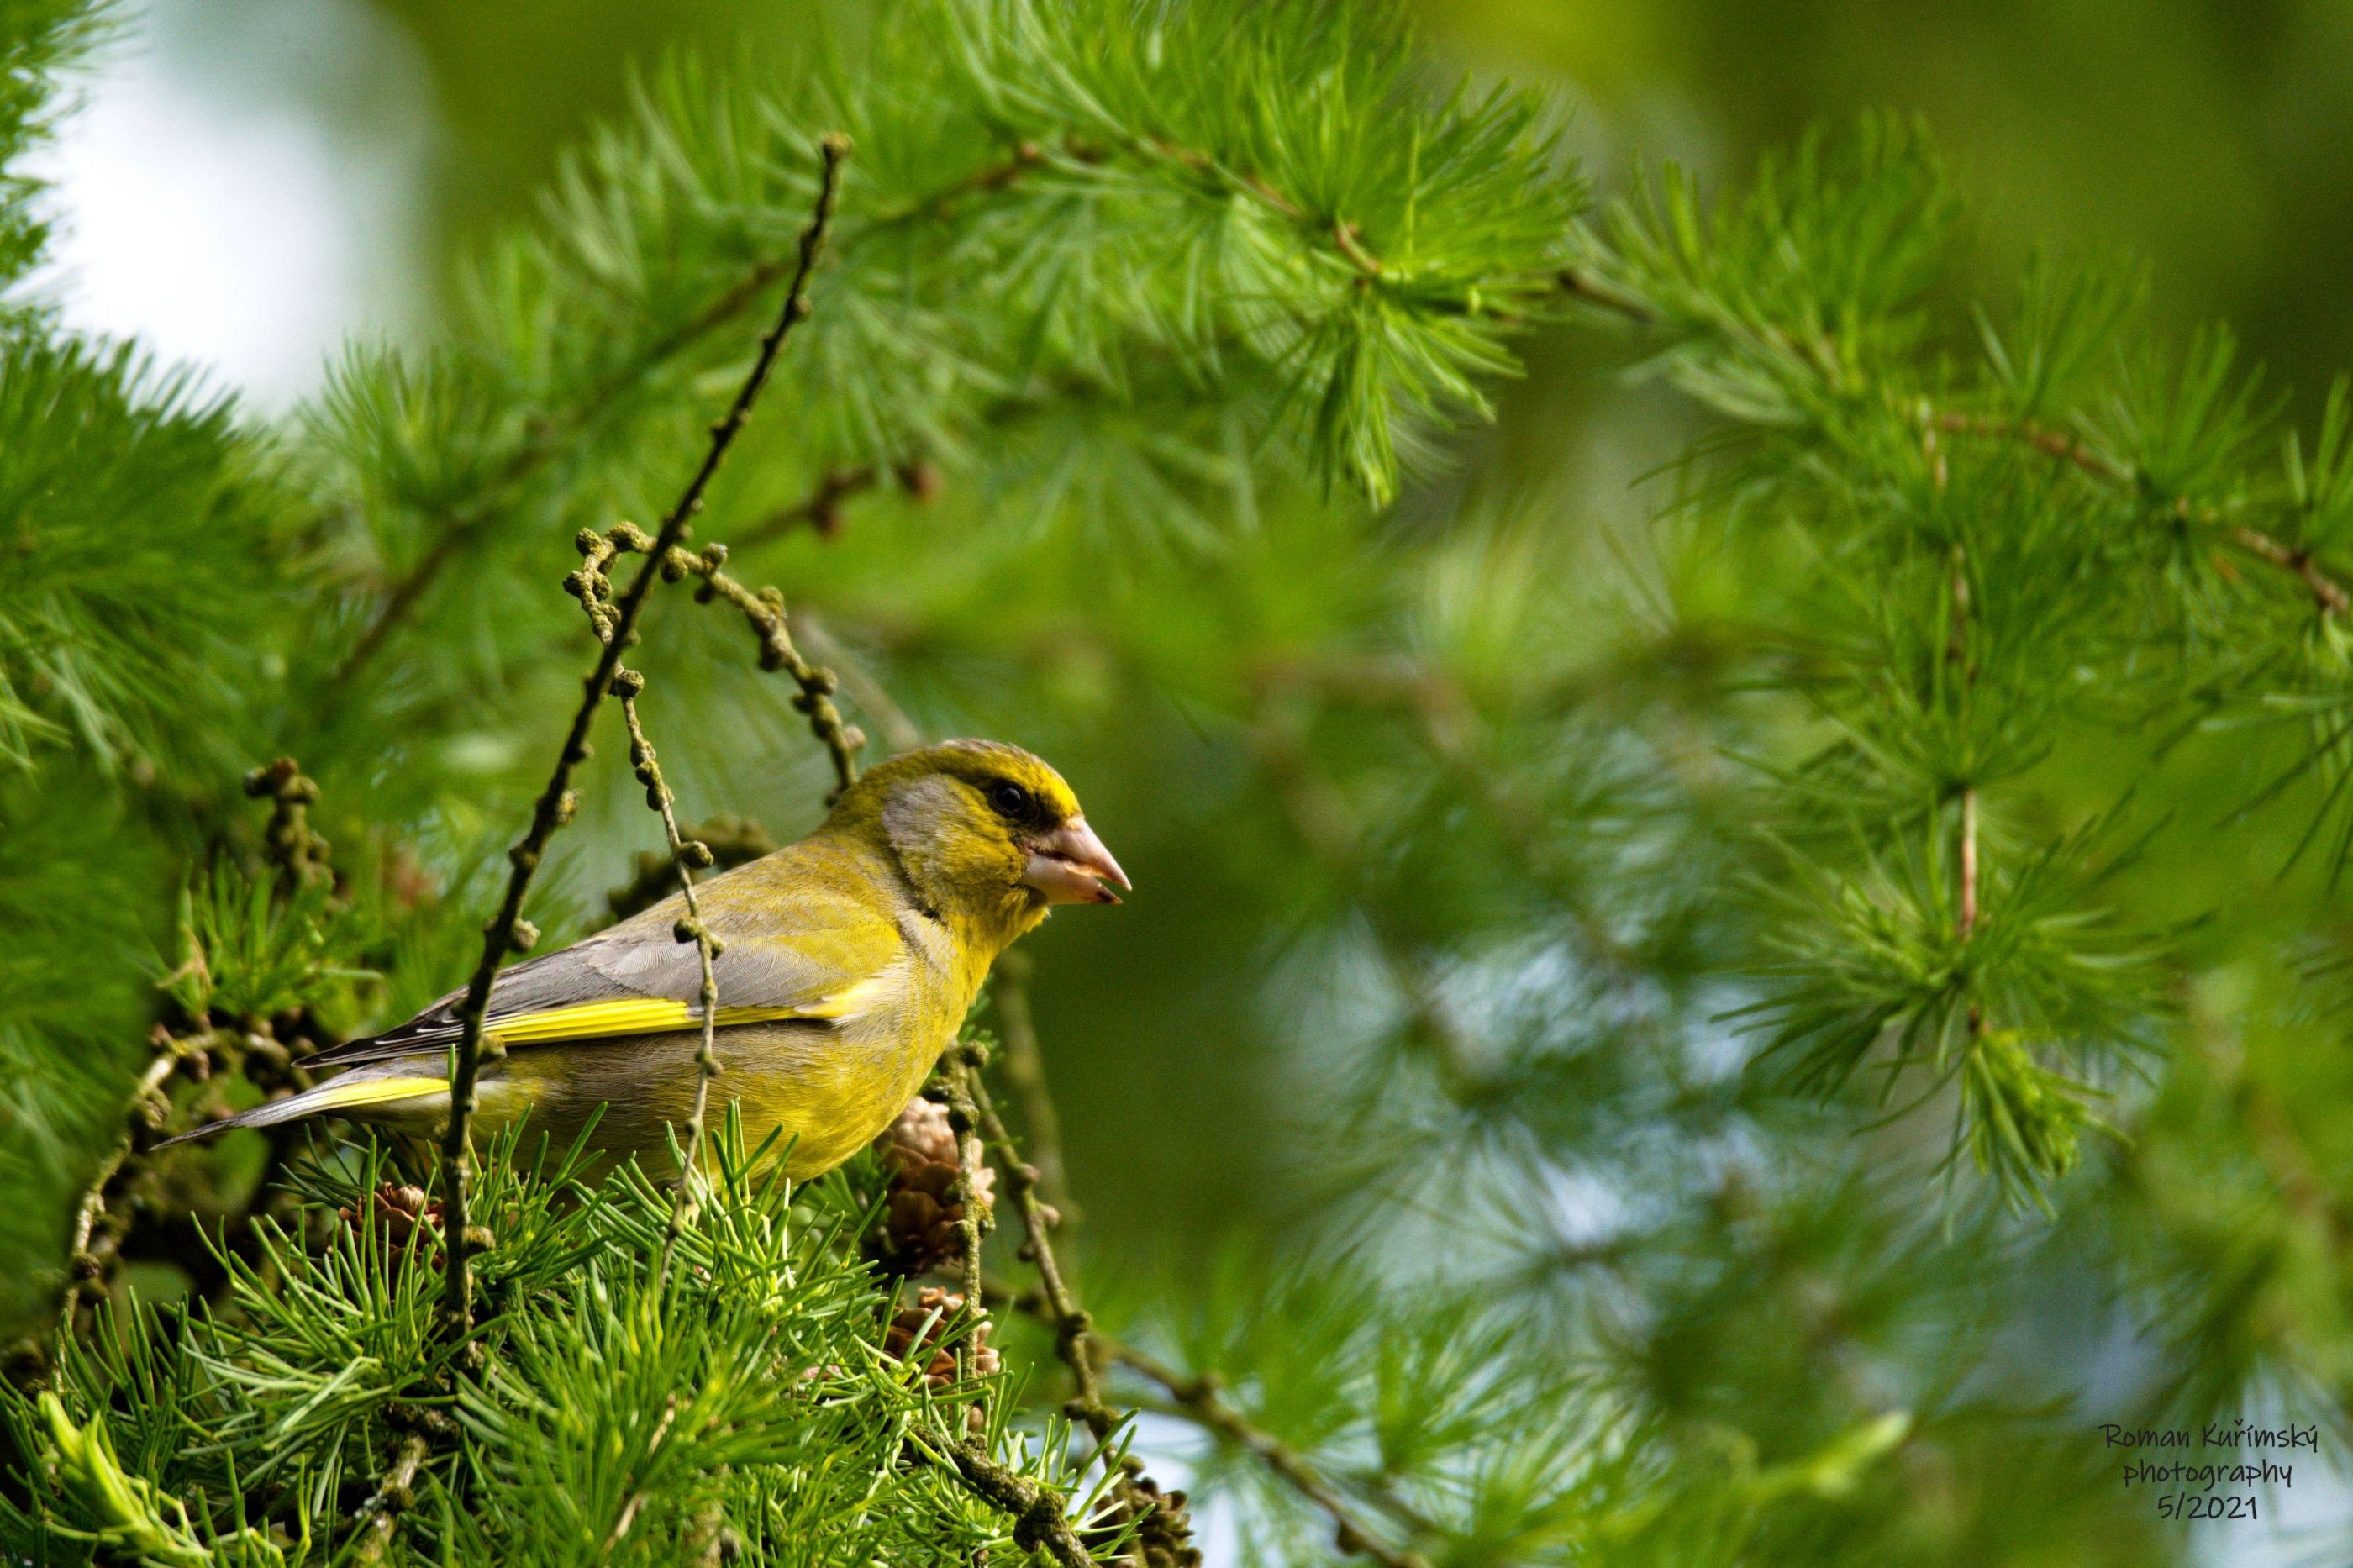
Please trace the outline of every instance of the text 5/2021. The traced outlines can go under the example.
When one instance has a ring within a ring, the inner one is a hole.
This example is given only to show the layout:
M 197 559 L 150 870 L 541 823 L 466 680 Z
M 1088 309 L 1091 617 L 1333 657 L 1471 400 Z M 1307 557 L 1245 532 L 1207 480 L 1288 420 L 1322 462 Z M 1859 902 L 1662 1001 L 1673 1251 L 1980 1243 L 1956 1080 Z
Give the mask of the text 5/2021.
M 2158 1498 L 2158 1512 L 2161 1519 L 2184 1521 L 2259 1519 L 2258 1500 L 2254 1494 L 2196 1495 L 2175 1491 Z

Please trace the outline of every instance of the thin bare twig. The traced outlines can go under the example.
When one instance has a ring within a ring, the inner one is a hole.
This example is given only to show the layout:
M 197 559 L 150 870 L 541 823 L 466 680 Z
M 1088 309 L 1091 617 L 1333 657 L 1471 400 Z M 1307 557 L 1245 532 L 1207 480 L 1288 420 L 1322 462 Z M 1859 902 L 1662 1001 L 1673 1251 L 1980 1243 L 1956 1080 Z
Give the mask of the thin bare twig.
M 677 1242 L 691 1215 L 700 1147 L 707 1124 L 710 1085 L 723 1071 L 714 1048 L 718 1002 L 714 963 L 722 945 L 703 921 L 692 872 L 716 862 L 710 846 L 683 837 L 674 812 L 674 796 L 661 773 L 658 754 L 643 727 L 637 706 L 646 683 L 641 671 L 623 668 L 616 669 L 611 686 L 619 701 L 629 740 L 632 768 L 663 825 L 668 858 L 687 911 L 673 929 L 678 940 L 696 944 L 700 974 L 699 1002 L 701 1025 L 695 1091 L 682 1144 L 681 1178 L 667 1223 L 656 1273 L 657 1285 L 666 1279 Z M 651 555 L 653 541 L 632 524 L 622 523 L 602 535 L 585 530 L 577 541 L 586 559 L 583 568 L 567 580 L 567 588 L 579 599 L 600 641 L 610 642 L 617 630 L 607 566 L 624 551 Z
M 2341 616 L 2353 613 L 2353 595 L 2316 563 L 2308 551 L 2290 547 L 2274 537 L 2251 526 L 2238 523 L 2224 531 L 2223 538 L 2242 550 L 2300 578 L 2325 616 Z
M 867 742 L 862 731 L 845 723 L 832 698 L 839 684 L 832 670 L 807 662 L 794 643 L 781 591 L 771 585 L 754 592 L 722 570 L 729 553 L 726 546 L 714 542 L 697 553 L 672 550 L 664 562 L 664 572 L 679 575 L 692 574 L 703 580 L 695 595 L 700 604 L 723 599 L 741 612 L 758 642 L 760 668 L 789 674 L 799 689 L 792 705 L 808 719 L 812 732 L 827 749 L 838 780 L 830 798 L 836 798 L 858 778 L 857 752 Z
M 1164 1388 L 1179 1411 L 1198 1425 L 1241 1447 L 1328 1516 L 1335 1522 L 1335 1543 L 1341 1552 L 1366 1557 L 1387 1568 L 1430 1568 L 1428 1560 L 1419 1552 L 1389 1545 L 1372 1533 L 1356 1509 L 1324 1479 L 1307 1460 L 1283 1442 L 1254 1424 L 1225 1399 L 1215 1376 L 1190 1376 L 1124 1342 L 1097 1336 L 1107 1357 Z M 1391 1502 L 1391 1510 L 1418 1524 L 1419 1517 L 1399 1500 Z
M 799 616 L 801 635 L 837 674 L 841 686 L 857 706 L 881 731 L 884 742 L 893 753 L 915 749 L 924 743 L 922 731 L 880 683 L 826 627 L 822 621 L 804 608 Z
M 521 907 L 551 836 L 574 814 L 571 773 L 586 757 L 588 735 L 666 555 L 685 538 L 710 483 L 750 416 L 790 329 L 808 313 L 807 289 L 835 205 L 839 166 L 849 152 L 847 138 L 829 134 L 821 144 L 822 166 L 815 214 L 799 239 L 798 262 L 781 310 L 726 415 L 712 426 L 711 446 L 697 471 L 653 538 L 649 554 L 614 605 L 611 635 L 604 646 L 526 834 L 510 851 L 511 872 L 501 907 L 486 928 L 483 950 L 459 1010 L 460 1035 L 455 1051 L 448 1121 L 442 1146 L 442 1179 L 447 1246 L 444 1316 L 453 1332 L 470 1326 L 472 1278 L 468 1253 L 467 1186 L 470 1173 L 470 1135 L 482 1048 L 482 1024 L 492 984 L 522 926 Z
M 1107 1442 L 1124 1416 L 1105 1402 L 1096 1357 L 1091 1352 L 1092 1321 L 1078 1302 L 1060 1267 L 1050 1238 L 1051 1221 L 1039 1195 L 1039 1170 L 1023 1161 L 973 1058 L 978 1055 L 968 1043 L 958 1049 L 969 1071 L 966 1080 L 980 1135 L 1004 1155 L 1009 1190 L 1024 1226 L 1024 1256 L 1038 1270 L 1050 1321 L 1055 1329 L 1057 1353 L 1071 1372 L 1077 1395 L 1066 1408 L 1068 1414 L 1085 1424 L 1100 1442 Z
M 806 498 L 771 513 L 748 527 L 736 531 L 735 544 L 746 549 L 783 536 L 807 526 L 826 540 L 834 538 L 841 531 L 843 502 L 878 486 L 881 472 L 875 464 L 828 468 Z
M 1088 1314 L 1082 1309 L 1054 1248 L 1050 1233 L 1059 1217 L 1039 1199 L 1039 1170 L 1024 1162 L 987 1087 L 982 1054 L 969 1042 L 959 1049 L 978 1128 L 986 1142 L 1003 1156 L 1009 1190 L 1022 1221 L 1025 1238 L 1019 1256 L 1037 1268 L 1043 1305 L 1030 1305 L 1054 1327 L 1057 1355 L 1071 1373 L 1075 1392 L 1064 1413 L 1085 1426 L 1109 1474 L 1119 1518 L 1139 1524 L 1156 1510 L 1174 1509 L 1178 1534 L 1185 1531 L 1181 1495 L 1161 1496 L 1143 1484 L 1141 1463 L 1131 1456 L 1113 1460 L 1111 1443 L 1127 1415 L 1105 1400 L 1099 1362 L 1101 1348 Z M 976 1260 L 966 1266 L 973 1283 L 968 1300 L 978 1300 Z M 1131 1552 L 1129 1560 L 1140 1562 L 1140 1553 Z
M 995 964 L 992 998 L 1005 1048 L 1004 1072 L 1020 1105 L 1031 1162 L 1038 1169 L 1038 1188 L 1066 1230 L 1076 1223 L 1077 1212 L 1070 1194 L 1061 1146 L 1059 1115 L 1047 1081 L 1027 987 L 1035 969 L 1031 956 L 1017 948 L 1002 953 Z

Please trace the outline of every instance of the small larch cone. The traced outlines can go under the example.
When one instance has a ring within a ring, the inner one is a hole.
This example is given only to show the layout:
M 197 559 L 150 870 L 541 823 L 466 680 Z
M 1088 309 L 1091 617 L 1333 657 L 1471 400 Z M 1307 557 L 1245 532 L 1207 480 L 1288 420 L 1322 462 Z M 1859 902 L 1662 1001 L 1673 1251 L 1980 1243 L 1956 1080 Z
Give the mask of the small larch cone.
M 368 1194 L 364 1219 L 353 1205 L 343 1205 L 336 1211 L 346 1225 L 357 1227 L 364 1222 L 383 1231 L 389 1251 L 397 1256 L 406 1251 L 416 1230 L 421 1225 L 438 1229 L 443 1223 L 443 1206 L 439 1199 L 428 1199 L 422 1187 L 385 1182 Z M 433 1267 L 439 1268 L 438 1254 L 430 1254 Z
M 1095 1517 L 1097 1527 L 1113 1531 L 1124 1527 L 1140 1513 L 1143 1521 L 1131 1540 L 1130 1552 L 1147 1568 L 1200 1568 L 1204 1557 L 1191 1543 L 1192 1533 L 1187 1494 L 1181 1489 L 1164 1494 L 1150 1477 L 1137 1476 L 1128 1484 L 1126 1500 L 1108 1500 Z
M 883 1352 L 896 1361 L 923 1360 L 924 1380 L 934 1389 L 946 1388 L 958 1381 L 957 1352 L 960 1344 L 969 1350 L 975 1377 L 994 1376 L 1002 1365 L 997 1352 L 986 1343 L 991 1324 L 984 1318 L 966 1338 L 957 1343 L 943 1342 L 965 1307 L 965 1296 L 930 1286 L 920 1291 L 915 1304 L 898 1309 L 885 1335 Z
M 920 1097 L 910 1104 L 880 1141 L 880 1149 L 892 1174 L 887 1206 L 881 1224 L 871 1244 L 876 1260 L 891 1272 L 909 1278 L 964 1261 L 963 1206 L 958 1201 L 959 1162 L 955 1137 L 945 1107 Z M 984 1206 L 993 1200 L 994 1173 L 985 1163 L 975 1173 L 974 1187 Z

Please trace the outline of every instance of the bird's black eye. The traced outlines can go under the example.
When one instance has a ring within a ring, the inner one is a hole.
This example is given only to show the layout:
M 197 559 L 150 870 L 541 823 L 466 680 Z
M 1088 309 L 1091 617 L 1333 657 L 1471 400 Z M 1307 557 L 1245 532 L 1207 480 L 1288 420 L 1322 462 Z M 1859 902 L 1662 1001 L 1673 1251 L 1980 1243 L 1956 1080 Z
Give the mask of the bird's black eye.
M 1030 809 L 1031 796 L 1026 789 L 1014 782 L 999 780 L 989 786 L 987 795 L 990 805 L 1001 815 L 1009 819 L 1018 819 L 1027 815 Z

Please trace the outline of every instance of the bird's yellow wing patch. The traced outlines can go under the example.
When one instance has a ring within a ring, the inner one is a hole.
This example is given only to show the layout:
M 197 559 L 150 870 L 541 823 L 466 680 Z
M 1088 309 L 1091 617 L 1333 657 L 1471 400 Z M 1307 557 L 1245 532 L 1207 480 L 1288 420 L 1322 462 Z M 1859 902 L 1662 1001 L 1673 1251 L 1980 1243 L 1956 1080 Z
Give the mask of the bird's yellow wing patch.
M 700 1026 L 700 1006 L 659 998 L 634 998 L 585 1003 L 495 1019 L 486 1026 L 484 1033 L 511 1047 L 562 1040 L 676 1031 Z M 714 1023 L 721 1027 L 792 1018 L 828 1020 L 842 1017 L 850 1008 L 850 994 L 847 994 L 804 1006 L 719 1006 Z
M 442 1077 L 344 1077 L 312 1089 L 299 1098 L 302 1114 L 347 1110 L 434 1095 L 447 1095 L 449 1085 Z

